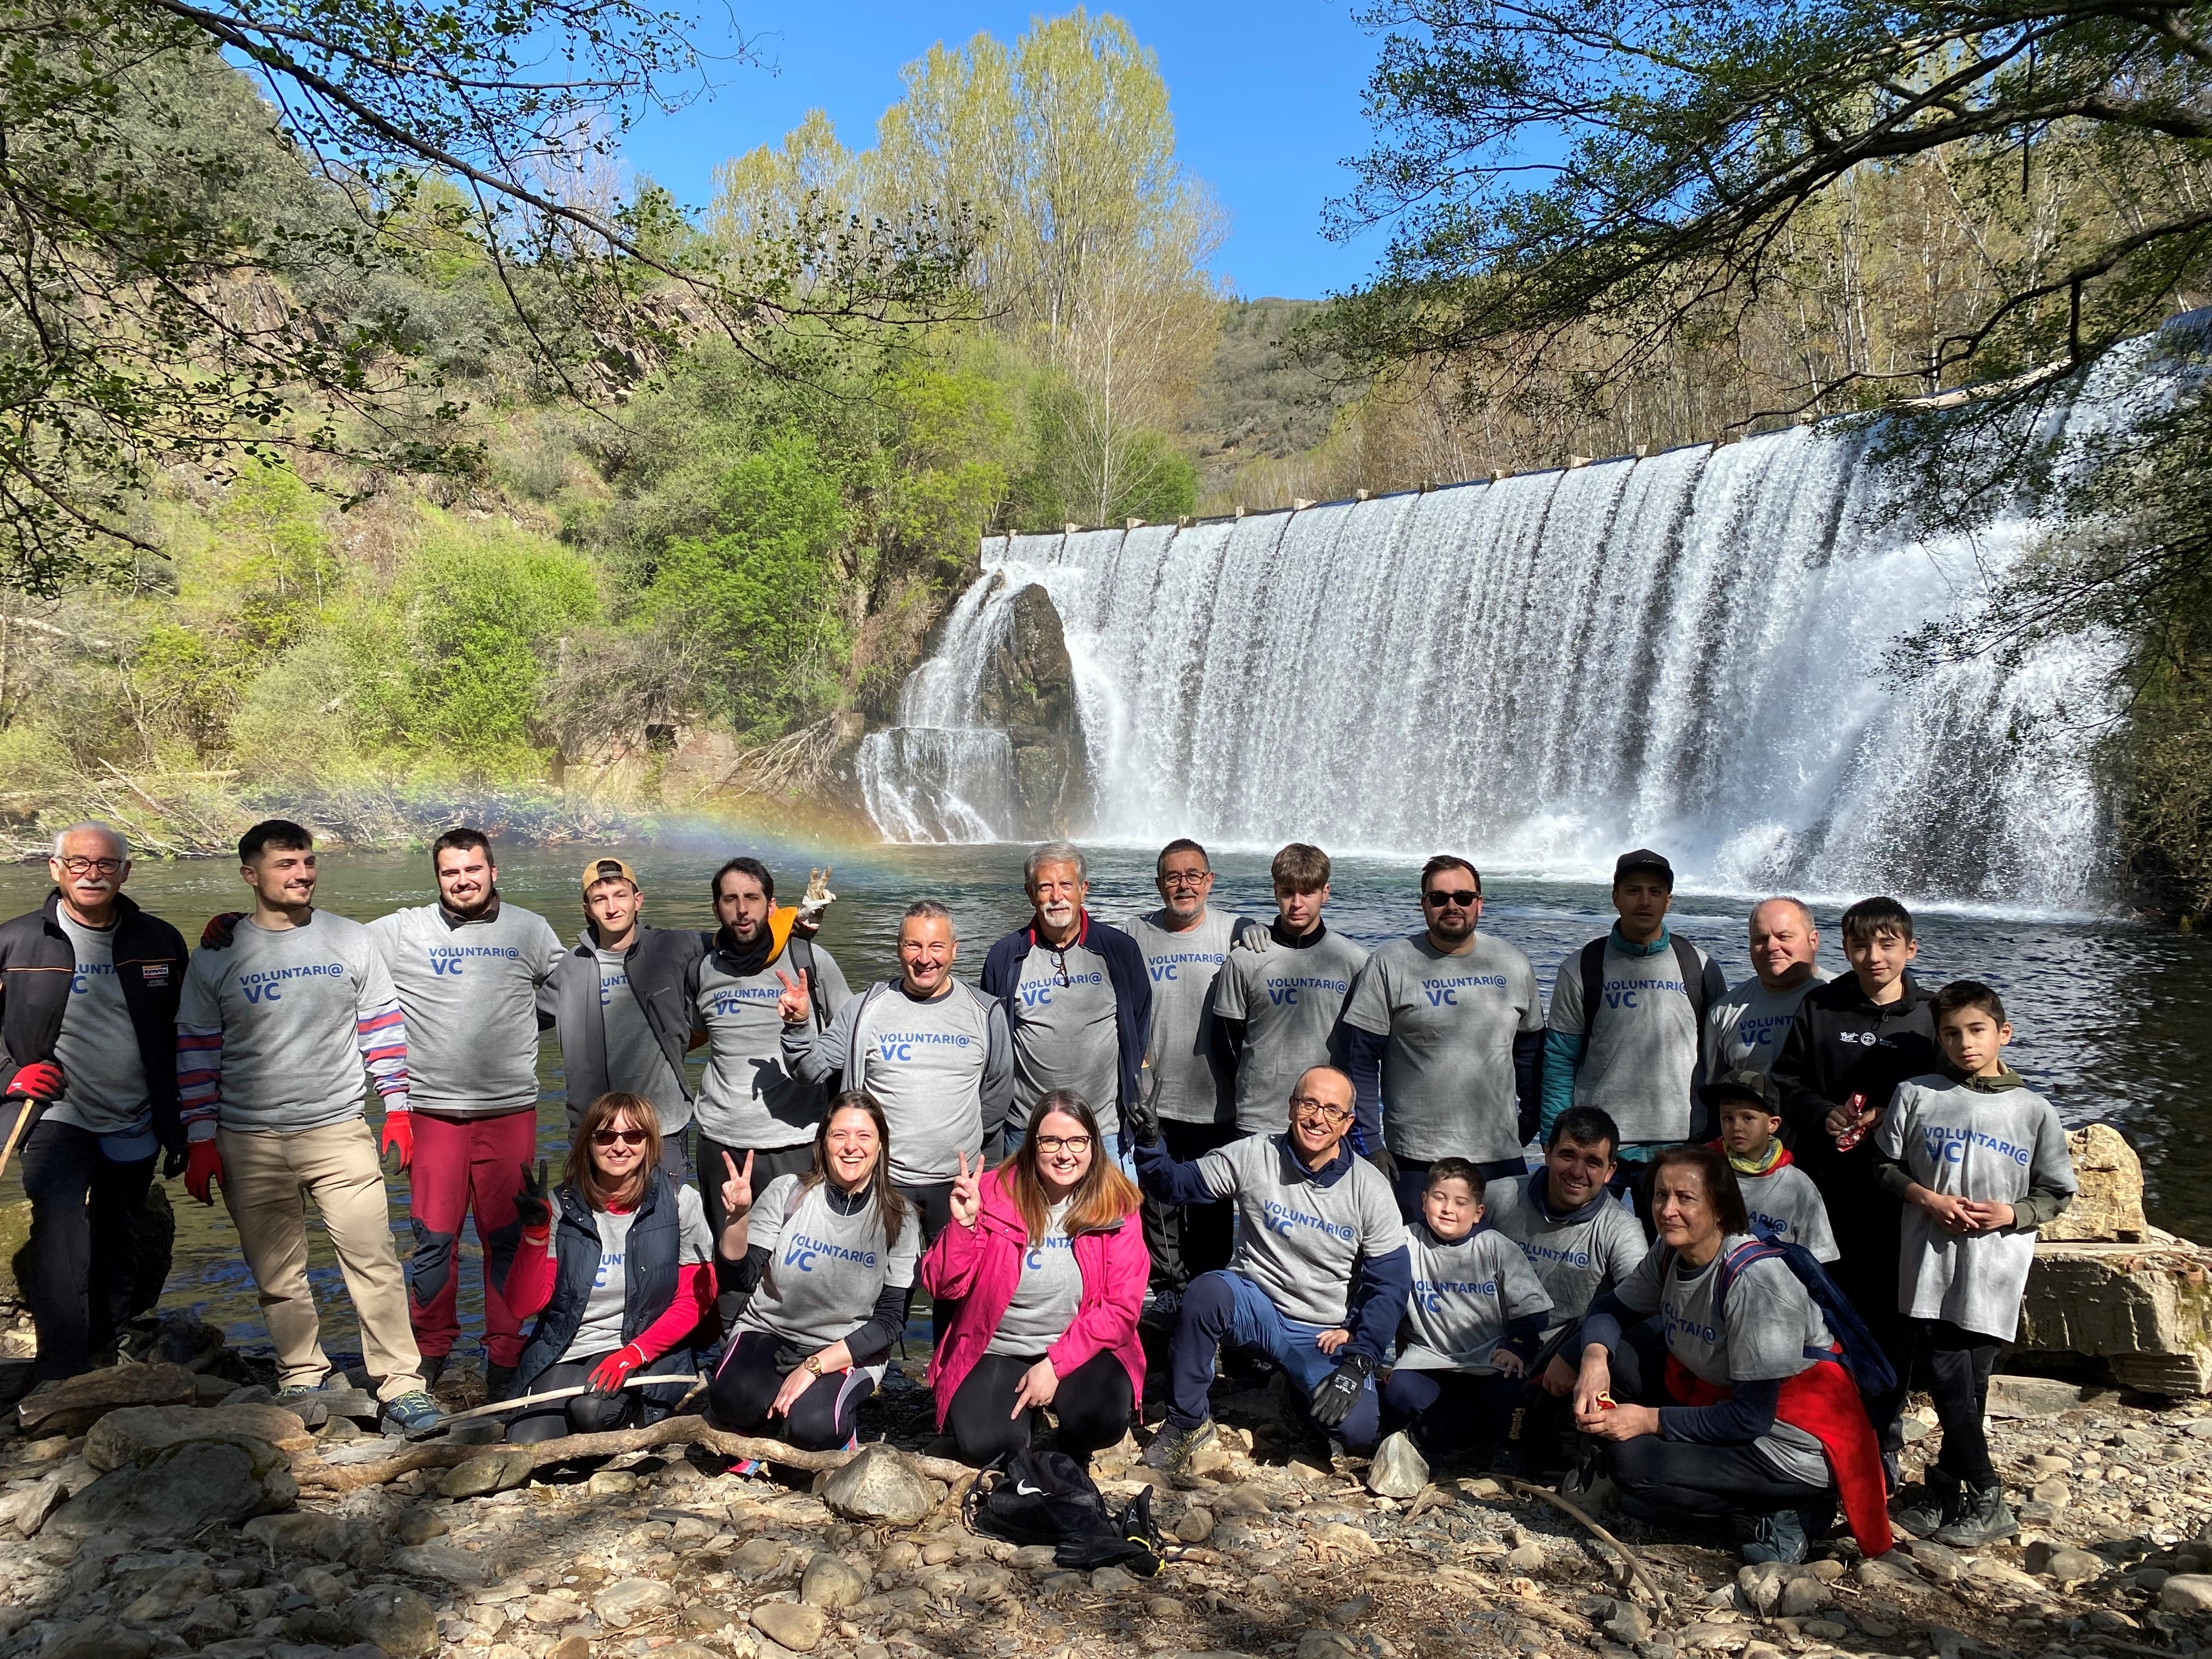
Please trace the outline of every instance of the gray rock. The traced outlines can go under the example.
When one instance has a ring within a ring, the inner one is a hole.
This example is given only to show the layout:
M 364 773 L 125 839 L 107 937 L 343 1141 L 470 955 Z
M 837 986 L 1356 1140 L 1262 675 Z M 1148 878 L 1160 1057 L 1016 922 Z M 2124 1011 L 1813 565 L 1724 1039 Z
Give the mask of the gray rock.
M 883 1525 L 911 1527 L 927 1516 L 936 1506 L 928 1483 L 896 1449 L 880 1443 L 868 1446 L 855 1458 L 830 1474 L 819 1493 L 831 1511 L 848 1520 Z
M 1815 1619 L 1805 1621 L 1800 1627 L 1802 1634 L 1813 1640 L 1832 1643 L 1843 1641 L 1850 1634 L 1848 1626 L 1832 1619 Z
M 285 1455 L 265 1443 L 240 1437 L 181 1441 L 155 1452 L 144 1464 L 105 1474 L 58 1510 L 47 1525 L 60 1536 L 79 1538 L 111 1528 L 149 1537 L 186 1534 L 216 1522 L 234 1523 L 290 1505 L 298 1494 Z
M 489 1451 L 450 1469 L 439 1485 L 444 1496 L 459 1499 L 486 1495 L 515 1487 L 526 1482 L 534 1470 L 534 1459 L 528 1451 L 520 1449 Z
M 1134 1576 L 1118 1567 L 1108 1566 L 1094 1570 L 1089 1577 L 1092 1589 L 1104 1591 L 1119 1591 L 1135 1589 L 1139 1582 Z
M 781 1646 L 796 1653 L 810 1652 L 820 1643 L 827 1626 L 826 1617 L 820 1608 L 793 1602 L 769 1601 L 752 1608 L 750 1618 L 754 1629 Z
M 1356 1650 L 1351 1639 L 1340 1632 L 1319 1629 L 1309 1629 L 1301 1635 L 1296 1651 L 1296 1659 L 1348 1659 Z
M 1504 1559 L 1504 1565 L 1516 1572 L 1528 1573 L 1541 1570 L 1545 1561 L 1545 1555 L 1541 1547 L 1532 1541 L 1520 1546 L 1508 1552 Z
M 289 1452 L 307 1449 L 313 1442 L 299 1416 L 272 1403 L 248 1403 L 204 1407 L 185 1404 L 140 1406 L 118 1409 L 103 1416 L 88 1433 L 82 1455 L 94 1469 L 105 1473 L 139 1462 L 161 1448 L 183 1440 L 234 1435 L 268 1443 Z
M 1735 1589 L 1750 1610 L 1764 1617 L 1772 1613 L 1779 1599 L 1784 1582 L 1783 1575 L 1771 1564 L 1746 1565 L 1738 1570 Z
M 1388 1435 L 1375 1449 L 1366 1477 L 1367 1488 L 1377 1495 L 1406 1501 L 1417 1496 L 1429 1483 L 1430 1468 L 1407 1435 L 1402 1431 Z
M 216 1592 L 216 1583 L 212 1572 L 204 1565 L 196 1563 L 172 1568 L 125 1609 L 125 1617 L 135 1623 L 143 1624 L 169 1618 L 185 1607 Z
M 40 1651 L 41 1659 L 147 1659 L 152 1650 L 153 1638 L 146 1632 L 134 1630 L 110 1618 L 92 1617 L 69 1626 Z
M 495 1576 L 481 1557 L 449 1545 L 425 1544 L 401 1547 L 392 1553 L 388 1563 L 395 1571 L 417 1577 L 434 1578 L 449 1584 L 474 1588 L 489 1584 Z
M 2168 1577 L 2159 1591 L 2159 1606 L 2166 1613 L 2189 1615 L 2212 1613 L 2212 1576 L 2199 1574 L 2178 1574 Z
M 258 1516 L 240 1528 L 246 1536 L 278 1553 L 310 1555 L 326 1561 L 342 1561 L 360 1567 L 374 1566 L 382 1555 L 382 1539 L 374 1521 L 318 1511 L 293 1511 Z
M 55 1471 L 0 1501 L 0 1525 L 11 1526 L 20 1536 L 36 1536 L 56 1510 L 70 1496 L 67 1478 L 62 1471 Z
M 450 1532 L 449 1522 L 434 1509 L 417 1506 L 404 1510 L 398 1519 L 394 1530 L 400 1544 L 410 1546 L 422 1544 Z
M 1212 1512 L 1203 1508 L 1194 1506 L 1187 1510 L 1174 1528 L 1176 1537 L 1185 1543 L 1203 1544 L 1209 1539 L 1214 1530 L 1215 1520 Z
M 2054 1416 L 2081 1403 L 2085 1391 L 2078 1385 L 2049 1378 L 2000 1376 L 1990 1378 L 1988 1394 L 1988 1413 L 1994 1418 L 2025 1419 Z
M 1815 1577 L 1807 1574 L 1791 1577 L 1784 1581 L 1774 1606 L 1776 1615 L 1783 1617 L 1803 1617 L 1829 1605 L 1831 1594 L 1826 1584 Z
M 440 1645 L 436 1614 L 429 1602 L 411 1590 L 392 1586 L 378 1586 L 350 1597 L 343 1612 L 346 1628 L 359 1640 L 374 1644 L 392 1659 L 424 1659 Z
M 2055 1580 L 2063 1586 L 2069 1586 L 2098 1577 L 2107 1569 L 2107 1563 L 2101 1558 L 2085 1551 L 2073 1548 L 2058 1548 L 2049 1552 L 2038 1565 L 2031 1551 L 2030 1571 Z
M 867 1595 L 867 1577 L 856 1567 L 830 1550 L 817 1551 L 809 1563 L 800 1582 L 800 1599 L 808 1604 L 834 1610 L 850 1607 Z
M 1613 1601 L 1612 1615 L 1603 1624 L 1603 1630 L 1623 1646 L 1633 1647 L 1650 1639 L 1653 1627 L 1649 1613 L 1632 1601 L 1623 1599 Z
M 1870 1589 L 1895 1591 L 1917 1595 L 1929 1594 L 1930 1587 L 1908 1571 L 1880 1559 L 1861 1560 L 1853 1570 L 1853 1575 L 1859 1583 Z
M 676 1605 L 677 1595 L 672 1585 L 656 1579 L 634 1577 L 618 1581 L 599 1591 L 592 1600 L 592 1609 L 603 1621 L 618 1629 Z
M 1912 1538 L 1899 1538 L 1899 1547 L 1924 1576 L 1939 1583 L 1954 1583 L 1966 1577 L 1971 1566 L 1964 1557 L 1936 1540 Z
M 781 1570 L 787 1555 L 787 1546 L 777 1540 L 757 1536 L 747 1540 L 729 1559 L 729 1569 L 738 1577 L 750 1580 L 770 1577 Z M 885 1566 L 884 1571 L 901 1571 L 919 1559 L 917 1554 L 895 1566 Z M 886 1558 L 900 1547 L 896 1544 L 886 1547 Z

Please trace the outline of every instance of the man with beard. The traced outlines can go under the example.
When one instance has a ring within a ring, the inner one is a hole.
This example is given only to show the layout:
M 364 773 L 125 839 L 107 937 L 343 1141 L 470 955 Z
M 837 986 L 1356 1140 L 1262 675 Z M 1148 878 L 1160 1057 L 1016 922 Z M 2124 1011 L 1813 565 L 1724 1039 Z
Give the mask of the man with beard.
M 137 1242 L 157 1151 L 165 1145 L 178 1165 L 185 1151 L 176 1078 L 174 1024 L 186 962 L 182 936 L 121 894 L 132 866 L 125 837 L 106 825 L 86 822 L 56 836 L 48 869 L 55 888 L 41 908 L 0 926 L 0 1135 L 12 1128 L 18 1112 L 34 1115 L 20 1144 L 22 1184 L 31 1204 L 30 1237 L 21 1275 L 37 1336 L 35 1379 L 64 1378 L 85 1371 L 112 1345 L 119 1322 L 158 1298 L 160 1285 L 137 1284 Z
M 459 827 L 438 836 L 431 850 L 438 902 L 398 910 L 368 927 L 392 975 L 408 1030 L 413 1113 L 399 1127 L 409 1135 L 401 1157 L 410 1173 L 410 1213 L 416 1246 L 409 1266 L 410 1316 L 429 1380 L 441 1375 L 458 1335 L 459 1230 L 472 1212 L 484 1272 L 485 1375 L 489 1399 L 503 1398 L 522 1348 L 520 1322 L 509 1311 L 503 1288 L 521 1232 L 515 1203 L 537 1146 L 538 994 L 562 954 L 559 939 L 544 917 L 502 900 L 490 843 L 477 830 Z
M 980 985 L 1005 1008 L 1015 1062 L 1015 1093 L 1009 1127 L 1023 1131 L 1036 1101 L 1056 1091 L 1071 1091 L 1091 1105 L 1125 1169 L 1133 1169 L 1121 1114 L 1135 1102 L 1152 1022 L 1152 993 L 1143 955 L 1126 933 L 1092 919 L 1083 906 L 1088 891 L 1086 864 L 1079 850 L 1066 842 L 1054 842 L 1036 848 L 1026 860 L 1024 889 L 1034 911 L 1030 925 L 1003 936 L 988 954 Z

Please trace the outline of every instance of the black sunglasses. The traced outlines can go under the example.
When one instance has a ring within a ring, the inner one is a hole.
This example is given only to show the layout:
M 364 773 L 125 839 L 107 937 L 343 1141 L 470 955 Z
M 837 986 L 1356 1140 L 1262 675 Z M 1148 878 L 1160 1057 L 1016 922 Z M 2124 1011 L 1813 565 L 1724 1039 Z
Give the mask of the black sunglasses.
M 1454 891 L 1435 890 L 1424 894 L 1424 902 L 1436 908 L 1472 908 L 1480 901 L 1479 891 L 1463 890 Z

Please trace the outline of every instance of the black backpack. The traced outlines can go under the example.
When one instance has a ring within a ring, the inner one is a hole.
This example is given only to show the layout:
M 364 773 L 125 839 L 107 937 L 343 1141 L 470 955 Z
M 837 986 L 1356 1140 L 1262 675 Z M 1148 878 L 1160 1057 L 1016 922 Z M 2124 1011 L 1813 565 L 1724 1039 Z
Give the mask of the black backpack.
M 1115 1565 L 1143 1578 L 1156 1576 L 1164 1563 L 1164 1540 L 1152 1516 L 1149 1486 L 1118 1511 L 1111 1510 L 1087 1472 L 1063 1452 L 1022 1449 L 1006 1452 L 980 1470 L 963 1500 L 963 1519 L 972 1531 L 1022 1546 L 1050 1545 L 1058 1566 L 1085 1571 Z

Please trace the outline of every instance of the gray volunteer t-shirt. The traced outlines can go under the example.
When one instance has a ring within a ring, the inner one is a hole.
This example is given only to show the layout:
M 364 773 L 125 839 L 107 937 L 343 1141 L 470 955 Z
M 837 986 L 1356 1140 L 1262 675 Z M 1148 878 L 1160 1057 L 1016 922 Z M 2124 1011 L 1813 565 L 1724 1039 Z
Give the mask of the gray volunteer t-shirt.
M 1769 1234 L 1780 1242 L 1801 1244 L 1823 1262 L 1836 1261 L 1840 1253 L 1833 1238 L 1823 1199 L 1810 1178 L 1794 1164 L 1788 1164 L 1759 1176 L 1736 1174 L 1754 1231 Z
M 1048 1091 L 1065 1089 L 1077 1093 L 1094 1109 L 1103 1133 L 1110 1136 L 1118 1129 L 1118 1049 L 1115 994 L 1104 956 L 1079 943 L 1058 951 L 1039 941 L 1024 957 L 1008 1018 L 1016 1071 L 1013 1104 L 1017 1121 L 1026 1125 L 1036 1102 Z
M 1014 1294 L 984 1352 L 988 1356 L 1040 1357 L 1065 1334 L 1080 1305 L 1081 1278 L 1065 1223 L 1068 1200 L 1049 1206 L 1044 1237 L 1024 1250 Z
M 1664 1244 L 1655 1244 L 1634 1272 L 1617 1288 L 1621 1304 L 1638 1313 L 1662 1312 L 1668 1350 L 1693 1375 L 1716 1386 L 1791 1377 L 1815 1362 L 1805 1351 L 1831 1347 L 1833 1339 L 1807 1291 L 1785 1263 L 1771 1257 L 1750 1263 L 1736 1276 L 1729 1291 L 1724 1320 L 1714 1309 L 1719 1265 L 1728 1254 L 1750 1240 L 1745 1234 L 1727 1237 L 1712 1261 L 1686 1276 L 1677 1264 L 1661 1285 L 1662 1259 L 1670 1255 Z M 1826 1486 L 1832 1480 L 1820 1442 L 1809 1432 L 1778 1420 L 1753 1444 L 1778 1471 L 1792 1478 Z
M 1396 1156 L 1426 1161 L 1453 1156 L 1484 1164 L 1512 1158 L 1521 1152 L 1513 1045 L 1516 1034 L 1540 1031 L 1545 1017 L 1534 970 L 1522 951 L 1492 935 L 1476 933 L 1465 953 L 1447 954 L 1437 950 L 1424 933 L 1379 946 L 1359 972 L 1342 1013 L 1346 1024 L 1388 1039 L 1381 1079 L 1384 1146 Z
M 896 1241 L 888 1245 L 872 1198 L 853 1214 L 842 1213 L 829 1200 L 825 1182 L 815 1184 L 792 1205 L 802 1178 L 793 1173 L 777 1177 L 757 1196 L 748 1224 L 747 1244 L 769 1251 L 769 1267 L 738 1320 L 738 1328 L 764 1332 L 799 1347 L 815 1351 L 850 1337 L 867 1322 L 884 1287 L 905 1288 L 914 1283 L 921 1231 L 919 1218 L 910 1213 L 902 1221 Z
M 694 1018 L 710 1037 L 711 1058 L 696 1100 L 696 1114 L 704 1133 L 724 1146 L 773 1151 L 802 1145 L 811 1139 L 826 1106 L 826 1090 L 794 1077 L 781 1049 L 782 1024 L 776 1006 L 783 988 L 777 970 L 797 979 L 791 952 L 787 950 L 754 975 L 732 975 L 710 951 L 702 961 Z M 818 1006 L 831 1018 L 850 996 L 847 981 L 830 951 L 811 945 L 810 993 Z
M 677 1075 L 629 985 L 625 956 L 593 946 L 599 977 L 606 1073 L 610 1090 L 635 1093 L 653 1103 L 663 1136 L 672 1136 L 689 1125 L 692 1110 Z
M 141 1053 L 112 959 L 113 930 L 85 928 L 58 906 L 57 920 L 72 945 L 76 965 L 53 1055 L 64 1072 L 64 1093 L 43 1113 L 43 1118 L 100 1134 L 121 1134 L 150 1127 L 150 1099 Z
M 1547 1336 L 1583 1315 L 1604 1288 L 1623 1282 L 1644 1258 L 1649 1248 L 1638 1222 L 1620 1202 L 1608 1196 L 1581 1220 L 1549 1220 L 1531 1196 L 1532 1184 L 1547 1178 L 1540 1168 L 1533 1176 L 1504 1177 L 1488 1184 L 1484 1195 L 1486 1222 L 1518 1244 L 1554 1308 Z
M 894 1182 L 913 1186 L 954 1179 L 963 1152 L 972 1170 L 981 1160 L 982 1137 L 981 1089 L 989 1055 L 989 1006 L 962 983 L 952 981 L 945 993 L 927 1001 L 913 999 L 895 983 L 871 997 L 853 1025 L 848 1052 L 858 1058 L 864 1086 L 884 1107 L 890 1132 L 890 1151 Z M 857 1068 L 847 1066 L 848 1081 Z
M 241 919 L 228 949 L 195 949 L 185 975 L 179 1015 L 180 1027 L 219 1028 L 222 1033 L 218 1123 L 222 1129 L 298 1133 L 360 1116 L 366 1073 L 355 1025 L 359 1016 L 398 1005 L 385 960 L 365 926 L 318 908 L 304 927 L 275 931 Z
M 540 1036 L 536 1015 L 537 989 L 550 979 L 563 947 L 543 916 L 501 901 L 495 915 L 452 927 L 439 904 L 401 909 L 367 925 L 391 972 L 407 1023 L 412 1105 L 450 1117 L 476 1117 L 534 1108 L 538 1094 L 537 1063 Z
M 1237 1206 L 1237 1244 L 1231 1267 L 1256 1282 L 1285 1319 L 1326 1328 L 1340 1326 L 1346 1317 L 1354 1267 L 1360 1259 L 1379 1257 L 1407 1244 L 1407 1233 L 1389 1182 L 1364 1158 L 1353 1157 L 1346 1171 L 1327 1188 L 1311 1180 L 1290 1149 L 1286 1134 L 1255 1134 L 1203 1155 L 1198 1162 L 1210 1191 Z
M 1146 957 L 1152 995 L 1152 1024 L 1146 1065 L 1151 1105 L 1162 1121 L 1206 1124 L 1227 1121 L 1227 1109 L 1220 1100 L 1209 1057 L 1212 1021 L 1212 991 L 1241 919 L 1208 908 L 1194 927 L 1179 933 L 1168 930 L 1164 909 L 1129 921 L 1125 928 Z
M 611 1352 L 623 1346 L 623 1325 L 626 1290 L 626 1250 L 635 1212 L 599 1212 L 593 1217 L 600 1240 L 600 1257 L 582 1321 L 574 1339 L 557 1363 L 574 1363 Z M 674 1188 L 679 1213 L 679 1266 L 700 1265 L 711 1261 L 712 1243 L 702 1199 L 694 1188 L 685 1184 Z
M 1496 1374 L 1491 1358 L 1509 1322 L 1550 1310 L 1552 1304 L 1516 1243 L 1492 1228 L 1480 1227 L 1455 1242 L 1440 1241 L 1424 1222 L 1408 1227 L 1413 1283 L 1398 1340 L 1397 1367 L 1411 1370 L 1451 1370 L 1476 1374 Z
M 2037 1185 L 2071 1194 L 2077 1187 L 2063 1127 L 2049 1100 L 2026 1087 L 1984 1091 L 1944 1075 L 1926 1075 L 1901 1084 L 1875 1130 L 1878 1150 L 1903 1164 L 1915 1182 L 1933 1193 L 2014 1204 Z M 1955 1235 L 1914 1204 L 1904 1206 L 1899 1308 L 1911 1317 L 1943 1321 L 2007 1341 L 2014 1337 L 2022 1292 L 2033 1258 L 2036 1234 L 2032 1231 Z
M 1574 1105 L 1600 1107 L 1613 1118 L 1624 1144 L 1680 1142 L 1689 1134 L 1692 1081 L 1699 1054 L 1699 1032 L 1675 951 L 1667 942 L 1654 954 L 1624 954 L 1616 938 L 1609 935 L 1601 965 L 1602 1007 L 1587 1039 L 1576 1077 Z M 1564 960 L 1555 979 L 1547 1023 L 1552 1030 L 1580 1036 L 1587 1033 L 1579 950 Z M 1696 951 L 1701 970 L 1706 957 Z
M 1304 1070 L 1329 1061 L 1328 1042 L 1353 981 L 1367 959 L 1364 949 L 1330 930 L 1313 945 L 1298 950 L 1279 946 L 1262 952 L 1231 951 L 1218 974 L 1214 988 L 1214 1011 L 1219 1018 L 1246 1021 L 1247 1041 L 1237 1067 L 1236 1124 L 1247 1133 L 1270 1133 L 1284 1126 L 1291 1086 Z
M 1745 1068 L 1765 1074 L 1772 1068 L 1805 994 L 1829 976 L 1817 969 L 1802 982 L 1783 991 L 1768 990 L 1755 975 L 1731 988 L 1725 999 L 1708 1010 L 1709 1049 L 1715 1072 Z

